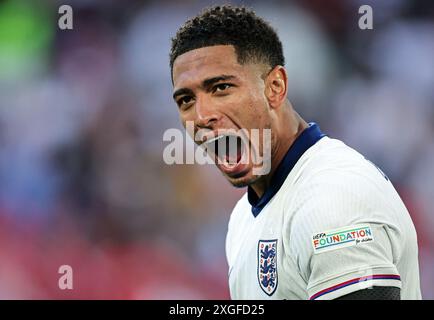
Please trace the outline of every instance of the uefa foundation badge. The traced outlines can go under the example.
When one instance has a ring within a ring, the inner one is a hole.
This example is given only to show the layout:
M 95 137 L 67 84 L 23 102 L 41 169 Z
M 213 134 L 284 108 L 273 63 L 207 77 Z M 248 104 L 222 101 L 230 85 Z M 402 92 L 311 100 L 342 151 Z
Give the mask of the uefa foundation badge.
M 277 239 L 275 240 L 259 240 L 258 245 L 258 278 L 259 284 L 261 288 L 267 295 L 271 296 L 275 291 L 277 287 L 278 282 L 277 271 Z
M 315 254 L 343 248 L 351 246 L 360 245 L 368 243 L 374 241 L 373 232 L 371 227 L 368 223 L 363 225 L 355 225 L 337 229 L 317 233 L 312 236 L 312 243 L 313 249 Z

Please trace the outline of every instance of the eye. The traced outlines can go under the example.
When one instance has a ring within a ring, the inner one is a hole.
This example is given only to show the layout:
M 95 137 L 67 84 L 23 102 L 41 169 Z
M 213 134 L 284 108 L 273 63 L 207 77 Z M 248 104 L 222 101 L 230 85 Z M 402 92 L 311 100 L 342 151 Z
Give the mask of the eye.
M 223 84 L 219 84 L 213 87 L 213 92 L 220 92 L 224 91 L 233 85 L 226 83 L 221 83 Z
M 193 98 L 190 96 L 185 96 L 181 97 L 181 98 L 177 100 L 177 103 L 179 107 L 184 107 L 189 104 L 193 101 Z

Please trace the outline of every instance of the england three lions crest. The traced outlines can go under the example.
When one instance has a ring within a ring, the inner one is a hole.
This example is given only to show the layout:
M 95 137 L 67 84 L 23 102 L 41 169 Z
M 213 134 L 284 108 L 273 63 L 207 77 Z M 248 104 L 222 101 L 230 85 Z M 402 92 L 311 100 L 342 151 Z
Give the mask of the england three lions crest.
M 275 291 L 277 287 L 278 282 L 277 271 L 277 239 L 275 240 L 259 240 L 258 245 L 258 278 L 259 284 L 261 288 L 267 295 L 271 296 Z

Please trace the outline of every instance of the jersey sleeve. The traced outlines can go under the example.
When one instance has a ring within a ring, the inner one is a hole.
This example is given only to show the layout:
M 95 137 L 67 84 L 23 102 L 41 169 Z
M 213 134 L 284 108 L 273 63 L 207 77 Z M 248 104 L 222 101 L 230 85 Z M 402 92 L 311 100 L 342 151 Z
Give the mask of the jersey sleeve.
M 353 292 L 376 286 L 389 286 L 401 288 L 401 278 L 395 265 L 398 253 L 394 251 L 389 235 L 395 227 L 392 220 L 388 218 L 387 208 L 378 189 L 378 185 L 373 184 L 367 179 L 347 172 L 331 171 L 316 176 L 300 188 L 296 198 L 295 211 L 290 229 L 290 249 L 295 259 L 301 275 L 307 284 L 307 294 L 310 300 L 323 299 L 335 299 Z

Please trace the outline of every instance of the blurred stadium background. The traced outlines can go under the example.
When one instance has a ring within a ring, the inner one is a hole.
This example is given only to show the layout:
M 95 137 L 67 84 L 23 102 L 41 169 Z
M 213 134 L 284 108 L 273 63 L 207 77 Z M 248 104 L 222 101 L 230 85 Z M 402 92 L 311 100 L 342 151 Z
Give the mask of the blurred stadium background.
M 229 297 L 226 281 L 227 268 L 224 252 L 225 233 L 230 211 L 244 190 L 234 190 L 214 167 L 189 165 L 166 166 L 162 158 L 164 129 L 180 127 L 176 107 L 172 100 L 168 57 L 170 38 L 184 21 L 215 1 L 78 1 L 26 1 L 2 0 L 0 4 L 0 299 L 225 299 Z M 425 299 L 434 299 L 434 11 L 432 1 L 383 0 L 279 1 L 231 1 L 251 6 L 277 29 L 283 42 L 290 77 L 289 98 L 305 119 L 318 122 L 326 133 L 358 149 L 385 171 L 399 191 L 409 209 L 418 232 L 422 292 Z M 74 30 L 58 30 L 58 9 L 60 4 L 70 4 L 74 11 Z M 372 5 L 374 15 L 374 30 L 358 30 L 358 7 L 364 4 Z M 72 266 L 74 273 L 74 290 L 58 289 L 58 267 L 65 264 Z

